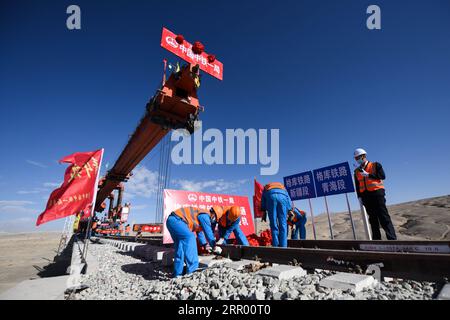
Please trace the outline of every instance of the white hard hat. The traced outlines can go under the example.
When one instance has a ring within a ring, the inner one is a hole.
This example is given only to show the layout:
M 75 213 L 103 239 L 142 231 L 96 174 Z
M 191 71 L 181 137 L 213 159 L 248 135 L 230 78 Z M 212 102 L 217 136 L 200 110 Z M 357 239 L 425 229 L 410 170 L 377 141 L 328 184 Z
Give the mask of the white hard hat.
M 354 152 L 354 157 L 358 157 L 358 156 L 367 154 L 367 152 L 365 150 L 361 148 L 357 148 Z

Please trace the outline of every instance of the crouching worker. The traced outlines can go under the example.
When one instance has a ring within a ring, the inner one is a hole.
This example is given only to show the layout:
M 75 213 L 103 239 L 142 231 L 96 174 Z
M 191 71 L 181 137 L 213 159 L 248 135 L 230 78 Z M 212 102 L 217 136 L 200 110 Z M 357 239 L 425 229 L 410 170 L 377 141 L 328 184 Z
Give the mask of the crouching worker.
M 174 257 L 174 277 L 182 275 L 184 263 L 186 263 L 186 274 L 194 272 L 198 267 L 199 263 L 197 246 L 195 233 L 199 234 L 199 238 L 201 245 L 214 248 L 214 253 L 219 254 L 221 253 L 221 248 L 216 246 L 214 235 L 212 231 L 211 218 L 210 214 L 207 212 L 202 212 L 196 208 L 192 207 L 185 207 L 173 211 L 166 220 L 166 225 L 174 242 L 174 248 L 175 252 Z M 208 245 L 204 239 L 203 232 L 208 240 L 210 247 Z
M 298 235 L 300 232 L 300 239 L 302 240 L 306 239 L 306 230 L 305 226 L 307 219 L 306 214 L 305 212 L 294 207 L 293 209 L 288 212 L 288 218 L 287 222 L 289 226 L 291 226 L 292 229 L 291 234 L 291 239 L 296 240 L 298 239 Z
M 213 206 L 210 210 L 211 215 L 213 223 L 213 231 L 215 228 L 215 221 L 218 225 L 219 237 L 220 238 L 217 242 L 217 245 L 226 244 L 228 239 L 233 232 L 239 245 L 249 246 L 249 243 L 246 237 L 242 231 L 240 227 L 241 215 L 241 209 L 237 206 L 226 207 L 218 206 Z

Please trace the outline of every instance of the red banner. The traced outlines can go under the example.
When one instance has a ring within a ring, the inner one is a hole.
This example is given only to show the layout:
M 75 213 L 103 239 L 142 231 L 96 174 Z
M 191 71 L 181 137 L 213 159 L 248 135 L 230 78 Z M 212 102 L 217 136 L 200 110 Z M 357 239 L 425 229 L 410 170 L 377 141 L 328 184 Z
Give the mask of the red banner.
M 133 230 L 134 232 L 138 232 L 139 230 L 142 232 L 157 233 L 161 233 L 162 225 L 160 224 L 134 224 L 133 226 Z
M 192 50 L 192 45 L 184 39 L 182 44 L 179 44 L 176 40 L 176 35 L 164 27 L 162 31 L 161 45 L 163 48 L 173 53 L 179 57 L 190 63 L 194 65 L 198 64 L 201 70 L 215 77 L 220 80 L 223 80 L 223 65 L 219 60 L 215 60 L 211 63 L 208 59 L 208 54 L 204 52 L 200 54 L 194 54 Z
M 244 196 L 217 194 L 198 192 L 194 192 L 178 190 L 174 190 L 164 189 L 164 196 L 163 243 L 174 243 L 169 232 L 165 226 L 166 221 L 171 212 L 182 207 L 194 206 L 203 211 L 208 212 L 213 205 L 234 206 L 239 206 L 241 210 L 241 218 L 240 225 L 241 229 L 246 236 L 255 232 L 253 222 L 251 211 L 248 198 Z M 233 233 L 229 239 L 234 239 L 234 235 Z
M 255 218 L 259 218 L 263 217 L 264 213 L 261 209 L 261 200 L 263 189 L 264 187 L 259 183 L 258 183 L 255 178 L 254 183 L 254 191 L 253 202 L 254 214 Z
M 100 168 L 103 153 L 103 149 L 91 152 L 75 153 L 64 158 L 58 161 L 72 164 L 66 169 L 63 184 L 52 192 L 47 203 L 45 211 L 39 215 L 36 223 L 37 227 L 41 224 L 75 214 L 82 210 L 91 212 L 90 211 L 96 189 L 96 183 Z

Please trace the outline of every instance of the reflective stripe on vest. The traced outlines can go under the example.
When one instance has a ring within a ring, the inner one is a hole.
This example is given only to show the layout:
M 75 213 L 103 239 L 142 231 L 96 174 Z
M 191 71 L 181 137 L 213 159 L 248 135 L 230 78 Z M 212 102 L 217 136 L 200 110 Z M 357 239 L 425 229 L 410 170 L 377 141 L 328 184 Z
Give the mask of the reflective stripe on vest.
M 380 189 L 384 189 L 384 186 L 382 180 L 378 179 L 373 179 L 368 177 L 364 177 L 359 170 L 360 169 L 355 170 L 359 185 L 359 192 L 361 193 L 367 190 L 371 192 Z M 376 165 L 372 162 L 368 162 L 367 166 L 363 169 L 370 174 L 375 174 L 376 169 Z
M 240 212 L 240 208 L 237 206 L 233 206 L 228 209 L 225 212 L 220 219 L 219 222 L 220 225 L 225 228 L 233 223 L 241 216 Z
M 199 210 L 193 207 L 185 207 L 187 208 L 182 208 L 178 209 L 175 211 L 173 213 L 181 218 L 188 224 L 188 228 L 192 231 L 200 231 L 201 229 L 200 224 L 198 220 L 198 215 L 200 212 Z
M 270 183 L 265 186 L 264 189 L 266 190 L 277 189 L 281 189 L 285 190 L 285 188 L 283 184 L 276 182 L 272 183 Z

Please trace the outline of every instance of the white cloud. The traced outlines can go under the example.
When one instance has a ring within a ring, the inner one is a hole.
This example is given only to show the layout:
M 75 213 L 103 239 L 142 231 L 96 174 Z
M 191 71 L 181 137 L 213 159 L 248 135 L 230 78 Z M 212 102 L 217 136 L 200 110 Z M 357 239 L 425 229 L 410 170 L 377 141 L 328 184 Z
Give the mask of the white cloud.
M 219 192 L 231 192 L 238 191 L 241 186 L 247 182 L 247 180 L 243 179 L 235 181 L 226 181 L 223 179 L 201 181 L 187 180 L 182 179 L 178 180 L 174 180 L 174 184 L 178 186 L 183 190 L 196 191 Z
M 55 220 L 45 224 L 38 226 L 35 225 L 37 217 L 28 217 L 22 218 L 13 219 L 2 221 L 0 221 L 0 233 L 36 232 L 53 231 L 57 231 L 61 232 L 64 223 L 64 219 Z
M 158 174 L 156 171 L 152 171 L 142 165 L 133 170 L 133 175 L 126 184 L 125 188 L 126 198 L 133 198 L 138 196 L 146 198 L 151 198 L 155 197 L 158 191 Z M 199 181 L 183 179 L 176 179 L 171 181 L 173 185 L 178 187 L 183 190 L 213 192 L 221 193 L 226 192 L 234 192 L 238 191 L 242 185 L 248 182 L 248 180 L 244 179 L 233 181 L 227 181 L 223 179 Z
M 16 206 L 22 206 L 32 204 L 34 203 L 31 201 L 12 200 L 0 200 L 0 209 L 3 206 L 7 205 Z
M 147 205 L 143 204 L 145 205 L 131 205 L 131 210 L 142 210 L 147 208 L 149 206 Z
M 152 171 L 148 169 L 144 166 L 138 166 L 134 171 L 133 169 L 133 174 L 127 183 L 125 189 L 128 197 L 133 198 L 131 197 L 140 196 L 146 198 L 154 197 L 156 195 L 158 183 L 158 176 L 157 172 Z
M 46 181 L 43 185 L 44 187 L 49 188 L 53 188 L 60 187 L 61 185 L 61 183 L 47 182 Z
M 0 215 L 22 215 L 35 214 L 37 218 L 38 213 L 37 210 L 27 207 L 27 205 L 30 205 L 34 203 L 30 201 L 10 200 L 0 200 Z
M 30 201 L 14 200 L 0 200 L 0 232 L 12 233 L 17 232 L 29 232 L 46 231 L 61 230 L 62 226 L 64 223 L 64 219 L 55 220 L 38 227 L 35 226 L 38 215 L 42 212 L 43 208 L 35 209 L 30 206 L 35 203 Z
M 26 160 L 26 162 L 35 166 L 43 168 L 46 168 L 49 167 L 41 163 L 34 161 L 30 160 Z
M 16 193 L 20 194 L 32 194 L 47 193 L 51 191 L 51 189 L 54 189 L 61 186 L 61 183 L 60 183 L 47 182 L 43 183 L 43 188 L 41 187 L 34 188 L 30 190 L 21 190 Z

